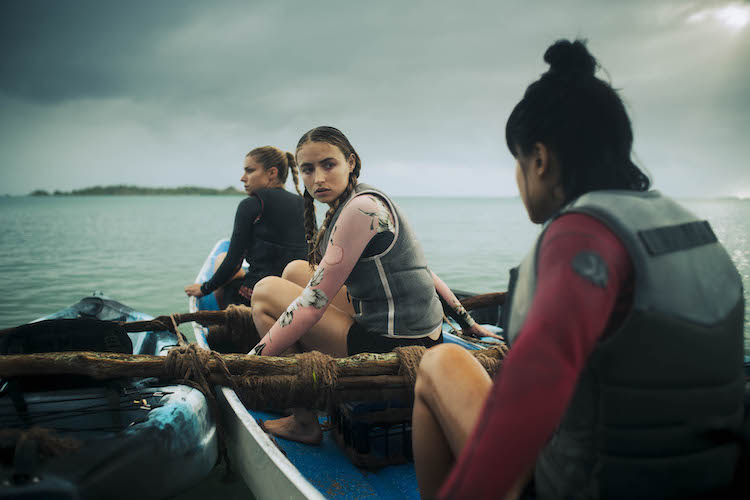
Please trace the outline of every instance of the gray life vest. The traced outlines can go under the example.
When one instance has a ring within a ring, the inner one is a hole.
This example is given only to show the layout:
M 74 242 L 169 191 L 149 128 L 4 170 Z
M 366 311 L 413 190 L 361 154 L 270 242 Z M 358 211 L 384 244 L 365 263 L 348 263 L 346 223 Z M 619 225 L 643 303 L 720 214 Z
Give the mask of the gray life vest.
M 344 207 L 357 195 L 372 194 L 384 201 L 395 217 L 395 235 L 390 245 L 378 255 L 360 258 L 345 282 L 355 310 L 355 321 L 370 331 L 394 338 L 416 338 L 423 337 L 435 331 L 442 321 L 442 307 L 436 292 L 433 278 L 426 264 L 422 249 L 406 219 L 395 204 L 381 191 L 371 186 L 359 182 L 348 200 L 339 207 L 329 223 L 320 246 L 323 255 L 331 239 L 331 232 Z
M 656 192 L 613 191 L 588 192 L 559 213 L 585 213 L 604 223 L 623 243 L 634 265 L 635 281 L 632 309 L 619 329 L 600 340 L 586 364 L 561 423 L 536 463 L 535 485 L 538 498 L 604 498 L 681 498 L 708 493 L 731 484 L 740 451 L 738 439 L 744 416 L 743 332 L 744 302 L 741 279 L 726 250 L 720 245 L 707 221 L 701 221 L 678 204 Z M 537 258 L 544 231 L 521 265 L 511 291 L 510 312 L 506 331 L 511 343 L 518 338 L 535 295 Z

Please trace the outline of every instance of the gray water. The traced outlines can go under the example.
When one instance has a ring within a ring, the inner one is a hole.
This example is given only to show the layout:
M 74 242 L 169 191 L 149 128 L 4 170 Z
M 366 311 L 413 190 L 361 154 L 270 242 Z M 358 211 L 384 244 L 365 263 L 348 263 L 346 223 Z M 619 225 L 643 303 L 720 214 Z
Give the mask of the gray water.
M 183 287 L 193 281 L 203 261 L 217 240 L 230 235 L 238 197 L 162 196 L 104 196 L 100 197 L 20 197 L 0 198 L 0 290 L 0 328 L 21 324 L 64 307 L 97 289 L 135 309 L 154 315 L 187 310 Z M 516 264 L 533 241 L 538 229 L 528 221 L 518 199 L 451 199 L 407 198 L 397 200 L 407 214 L 421 241 L 431 267 L 450 286 L 479 292 L 503 290 L 507 280 L 507 268 Z
M 0 197 L 0 329 L 21 324 L 62 308 L 97 290 L 138 310 L 154 315 L 186 311 L 187 302 L 182 288 L 193 281 L 204 259 L 218 239 L 229 236 L 236 207 L 241 198 L 228 196 L 105 196 L 101 197 Z M 480 293 L 506 290 L 508 269 L 520 261 L 539 233 L 539 227 L 530 223 L 519 199 L 401 198 L 396 200 L 408 217 L 422 244 L 430 267 L 451 287 Z M 741 273 L 746 291 L 750 285 L 750 200 L 682 200 L 683 204 L 700 216 L 708 219 Z M 750 326 L 746 312 L 746 337 L 750 337 Z
M 193 281 L 203 261 L 218 239 L 229 236 L 239 197 L 159 196 L 113 196 L 109 197 L 0 197 L 0 329 L 22 324 L 72 304 L 95 291 L 99 291 L 137 310 L 154 315 L 187 311 L 187 301 L 182 288 Z M 451 287 L 480 293 L 506 290 L 508 269 L 520 261 L 539 233 L 539 227 L 530 223 L 519 199 L 481 199 L 401 198 L 396 200 L 408 217 L 422 244 L 430 267 Z M 690 210 L 710 221 L 719 239 L 725 246 L 742 275 L 745 291 L 750 287 L 750 200 L 681 200 Z M 211 477 L 177 498 L 182 500 L 220 497 L 230 499 L 251 497 L 241 481 L 221 482 L 222 470 L 217 470 Z M 750 338 L 750 312 L 746 311 L 745 322 L 746 347 Z M 183 331 L 192 338 L 192 330 L 187 326 Z

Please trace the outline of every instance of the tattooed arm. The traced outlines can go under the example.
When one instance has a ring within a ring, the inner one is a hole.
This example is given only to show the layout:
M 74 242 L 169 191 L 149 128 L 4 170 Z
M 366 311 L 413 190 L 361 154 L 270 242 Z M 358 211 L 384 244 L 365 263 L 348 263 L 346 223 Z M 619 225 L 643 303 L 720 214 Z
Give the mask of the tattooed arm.
M 465 334 L 477 337 L 492 337 L 502 339 L 502 337 L 495 334 L 475 322 L 475 321 L 462 305 L 459 300 L 446 284 L 433 272 L 431 271 L 436 290 L 446 312 L 458 322 Z
M 323 315 L 330 301 L 339 291 L 372 238 L 379 233 L 387 231 L 394 232 L 393 215 L 381 200 L 374 196 L 365 194 L 356 197 L 345 206 L 334 227 L 324 256 L 313 277 L 301 294 L 288 308 L 249 354 L 278 355 L 298 341 L 306 332 L 318 322 Z

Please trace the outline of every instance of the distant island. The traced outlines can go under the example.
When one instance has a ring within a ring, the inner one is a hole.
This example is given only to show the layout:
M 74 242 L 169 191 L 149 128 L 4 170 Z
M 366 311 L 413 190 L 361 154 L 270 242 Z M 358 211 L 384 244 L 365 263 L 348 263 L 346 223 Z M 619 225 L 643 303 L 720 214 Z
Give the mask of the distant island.
M 96 186 L 68 191 L 61 191 L 57 190 L 50 192 L 43 190 L 36 190 L 29 193 L 29 196 L 84 196 L 107 195 L 240 195 L 246 193 L 230 186 L 224 189 L 220 189 L 191 186 L 186 186 L 171 188 L 154 188 L 125 185 L 114 185 L 110 186 Z

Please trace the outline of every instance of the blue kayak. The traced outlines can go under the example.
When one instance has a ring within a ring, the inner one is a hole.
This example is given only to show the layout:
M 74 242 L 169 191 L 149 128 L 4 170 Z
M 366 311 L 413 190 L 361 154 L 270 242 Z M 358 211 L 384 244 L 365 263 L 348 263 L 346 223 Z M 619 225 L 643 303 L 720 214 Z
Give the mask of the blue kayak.
M 9 449 L 0 467 L 0 498 L 108 499 L 117 498 L 163 498 L 183 491 L 207 475 L 217 462 L 218 452 L 215 426 L 204 396 L 198 390 L 182 385 L 161 385 L 157 379 L 125 379 L 110 381 L 96 381 L 83 377 L 38 377 L 0 381 L 0 432 L 37 427 L 54 430 L 56 436 L 76 440 L 78 449 L 57 456 L 45 457 L 43 441 L 27 443 Z M 42 322 L 78 318 L 81 322 L 101 320 L 110 321 L 137 321 L 153 319 L 104 296 L 85 297 L 78 303 L 36 321 Z M 120 339 L 129 351 L 135 354 L 164 355 L 178 343 L 176 336 L 168 331 L 126 333 L 127 337 Z M 12 341 L 2 338 L 5 354 L 34 352 L 28 349 L 20 351 L 13 346 L 27 339 L 19 338 Z M 60 334 L 60 344 L 76 342 Z M 56 343 L 54 336 L 44 338 L 45 343 Z M 105 338 L 109 345 L 118 341 L 114 338 Z
M 339 422 L 355 423 L 347 427 L 344 440 L 350 448 L 341 445 L 341 432 L 337 436 L 335 430 L 325 431 L 322 445 L 308 445 L 279 438 L 271 439 L 256 421 L 278 418 L 277 414 L 246 409 L 234 391 L 226 386 L 217 389 L 217 397 L 227 433 L 228 450 L 234 467 L 257 498 L 395 498 L 418 499 L 419 495 L 413 461 L 409 461 L 410 445 L 410 424 L 395 423 L 387 428 L 362 428 L 362 421 L 382 409 L 368 405 L 347 404 L 338 410 Z M 399 463 L 374 466 L 361 464 L 352 459 L 351 447 L 365 452 L 365 456 L 382 454 L 383 446 L 405 451 L 406 459 Z M 227 251 L 229 240 L 221 240 L 215 246 L 204 263 L 195 281 L 201 283 L 212 277 L 216 255 Z M 189 311 L 212 310 L 219 308 L 212 294 L 199 299 L 191 298 Z M 452 326 L 444 324 L 445 341 L 458 343 L 468 349 L 482 349 L 484 344 L 467 341 L 451 333 Z M 474 315 L 475 319 L 491 328 L 498 323 L 498 312 L 495 308 Z M 194 322 L 196 342 L 207 349 L 207 329 Z M 396 406 L 387 409 L 391 412 L 410 418 L 410 408 Z M 331 425 L 326 418 L 321 417 L 321 423 Z

